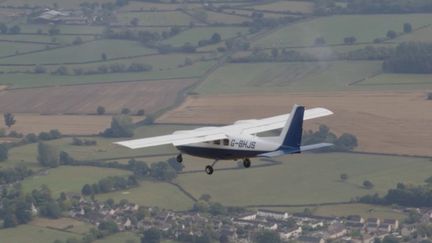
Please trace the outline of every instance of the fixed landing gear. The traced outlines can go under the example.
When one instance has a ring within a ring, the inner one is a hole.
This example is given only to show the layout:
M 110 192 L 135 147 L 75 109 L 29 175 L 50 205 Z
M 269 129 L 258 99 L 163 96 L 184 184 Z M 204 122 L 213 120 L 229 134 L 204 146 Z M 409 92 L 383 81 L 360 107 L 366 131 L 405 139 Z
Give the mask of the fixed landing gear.
M 249 168 L 251 166 L 251 162 L 249 158 L 245 158 L 243 161 L 243 165 L 245 168 Z
M 183 158 L 181 153 L 176 156 L 176 160 L 178 163 L 182 163 L 183 162 Z
M 213 174 L 214 170 L 213 168 L 214 166 L 218 161 L 219 160 L 215 160 L 211 165 L 207 165 L 205 168 L 205 172 L 209 175 Z

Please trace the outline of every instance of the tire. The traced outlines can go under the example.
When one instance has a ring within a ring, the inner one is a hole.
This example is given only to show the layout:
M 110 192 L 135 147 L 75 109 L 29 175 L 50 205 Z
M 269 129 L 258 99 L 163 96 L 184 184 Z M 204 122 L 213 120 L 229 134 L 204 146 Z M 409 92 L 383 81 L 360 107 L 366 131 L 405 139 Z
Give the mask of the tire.
M 182 154 L 180 154 L 176 156 L 176 160 L 178 163 L 182 163 L 183 161 Z
M 251 162 L 250 159 L 247 158 L 243 160 L 243 164 L 245 168 L 249 168 L 251 166 Z
M 214 170 L 212 166 L 209 165 L 205 167 L 205 172 L 209 175 L 213 174 Z

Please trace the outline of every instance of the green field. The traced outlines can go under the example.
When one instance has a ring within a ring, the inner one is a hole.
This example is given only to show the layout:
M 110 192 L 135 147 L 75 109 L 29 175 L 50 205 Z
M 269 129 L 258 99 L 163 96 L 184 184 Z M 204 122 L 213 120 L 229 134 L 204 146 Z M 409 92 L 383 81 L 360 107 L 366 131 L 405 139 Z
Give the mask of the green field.
M 97 141 L 97 146 L 76 146 L 70 145 L 71 141 L 71 138 L 64 138 L 59 140 L 55 140 L 50 143 L 59 147 L 59 150 L 68 152 L 73 157 L 77 159 L 87 160 L 108 159 L 127 157 L 139 157 L 158 154 L 174 153 L 177 151 L 171 146 L 164 146 L 133 150 L 113 144 L 114 141 L 128 140 L 126 139 L 117 139 L 95 138 L 91 138 Z M 136 129 L 134 138 L 139 138 L 155 136 L 165 134 L 169 134 L 177 130 L 193 129 L 191 126 L 158 125 L 157 125 L 152 126 L 144 126 Z
M 1 229 L 0 232 L 0 241 L 7 243 L 11 242 L 16 243 L 26 243 L 30 242 L 35 243 L 50 243 L 58 239 L 64 241 L 69 238 L 81 238 L 81 235 L 66 232 L 44 228 L 30 225 L 20 225 L 15 228 Z
M 158 79 L 191 78 L 195 78 L 202 75 L 215 64 L 215 61 L 207 61 L 205 62 L 198 62 L 185 67 L 162 71 L 138 72 L 118 73 L 114 73 L 91 75 L 69 75 L 65 76 L 46 74 L 24 74 L 20 73 L 16 74 L 6 74 L 0 75 L 0 84 L 7 85 L 17 88 L 18 87 L 34 87 L 54 85 L 64 85 L 96 83 L 118 82 L 127 81 L 141 81 Z
M 202 84 L 197 87 L 196 92 L 203 94 L 238 93 L 247 92 L 282 91 L 332 91 L 353 89 L 347 85 L 353 82 L 370 76 L 380 72 L 381 68 L 380 63 L 375 61 L 353 61 L 349 62 L 305 62 L 297 63 L 293 62 L 287 63 L 261 63 L 227 64 L 212 73 Z
M 187 25 L 195 21 L 189 16 L 179 11 L 177 12 L 134 12 L 122 13 L 118 14 L 117 19 L 119 24 L 127 25 L 131 23 L 129 22 L 135 18 L 139 18 L 139 25 L 148 26 L 168 26 L 183 25 Z
M 214 12 L 210 11 L 205 11 L 207 18 L 206 17 L 207 22 L 215 24 L 215 23 L 232 24 L 240 24 L 246 22 L 251 20 L 249 18 L 235 15 L 231 15 L 227 14 Z
M 345 37 L 352 36 L 356 37 L 357 42 L 373 42 L 374 38 L 385 37 L 388 30 L 394 30 L 398 32 L 402 32 L 403 23 L 410 22 L 414 29 L 432 23 L 432 15 L 426 14 L 392 15 L 341 15 L 317 18 L 288 26 L 277 31 L 257 41 L 253 46 L 266 47 L 276 47 L 309 46 L 314 44 L 314 40 L 318 37 L 323 37 L 327 44 L 342 44 Z
M 62 166 L 57 168 L 48 170 L 47 175 L 40 175 L 27 178 L 22 182 L 24 192 L 30 192 L 34 189 L 38 188 L 42 185 L 47 185 L 51 190 L 54 196 L 54 197 L 58 197 L 61 192 L 75 192 L 80 193 L 82 188 L 85 184 L 90 184 L 94 183 L 103 178 L 110 176 L 125 176 L 131 173 L 130 172 L 115 169 L 91 167 L 82 166 L 76 167 L 66 166 Z
M 24 165 L 32 169 L 36 169 L 37 170 L 41 168 L 37 162 L 37 148 L 36 144 L 28 144 L 30 145 L 21 146 L 13 148 L 9 150 L 8 158 L 9 159 L 3 162 L 0 162 L 0 169 L 5 168 L 9 168 L 14 167 L 18 165 Z
M 252 5 L 253 9 L 258 10 L 264 10 L 277 11 L 281 12 L 286 11 L 304 13 L 309 13 L 313 12 L 314 6 L 312 2 L 300 1 L 281 1 L 277 2 L 273 2 L 268 4 Z
M 77 37 L 78 36 L 68 35 L 58 35 L 54 36 L 44 35 L 33 35 L 22 34 L 18 35 L 2 35 L 0 36 L 0 40 L 16 41 L 39 42 L 49 44 L 72 44 L 73 42 Z M 94 40 L 94 36 L 79 36 L 83 41 L 87 41 Z
M 141 181 L 141 185 L 139 187 L 124 191 L 110 193 L 100 194 L 95 197 L 99 200 L 105 200 L 111 198 L 117 202 L 123 199 L 127 199 L 128 201 L 136 203 L 143 206 L 147 206 L 151 207 L 156 206 L 160 208 L 170 209 L 175 210 L 187 210 L 192 209 L 193 201 L 187 197 L 175 187 L 167 183 L 147 181 Z
M 45 45 L 41 44 L 36 44 L 20 43 L 4 42 L 0 42 L 0 57 L 3 57 L 17 54 L 35 51 L 40 50 L 45 50 Z
M 377 193 L 383 194 L 390 188 L 394 188 L 399 181 L 409 184 L 417 184 L 421 183 L 432 174 L 432 162 L 428 159 L 405 158 L 399 157 L 332 153 L 327 154 L 305 154 L 297 156 L 288 156 L 281 159 L 282 165 L 262 168 L 230 171 L 216 171 L 214 175 L 209 176 L 204 173 L 182 175 L 175 180 L 194 196 L 198 197 L 204 193 L 209 193 L 214 201 L 218 201 L 226 205 L 248 205 L 267 204 L 271 205 L 278 204 L 301 204 L 335 202 L 345 202 L 362 195 Z M 367 190 L 362 187 L 362 182 L 366 179 L 372 181 L 376 186 L 371 190 Z M 339 182 L 340 173 L 346 173 L 350 176 L 347 182 Z
M 61 24 L 56 26 L 60 31 L 60 37 L 62 34 L 87 35 L 97 35 L 102 34 L 105 27 L 101 26 L 85 25 L 61 25 Z M 19 25 L 21 29 L 21 33 L 29 33 L 33 34 L 38 32 L 40 29 L 43 33 L 47 34 L 49 29 L 53 28 L 52 27 L 51 25 L 35 24 L 22 24 L 20 25 Z
M 136 234 L 131 232 L 123 232 L 121 233 L 117 233 L 113 235 L 95 241 L 92 243 L 125 243 L 129 241 L 134 241 L 132 242 L 138 243 L 140 242 L 140 238 L 139 235 Z
M 53 49 L 42 52 L 2 59 L 0 63 L 15 64 L 33 64 L 56 63 L 62 64 L 63 63 L 97 61 L 101 60 L 102 53 L 106 54 L 107 58 L 113 58 L 133 56 L 154 53 L 154 50 L 146 48 L 137 42 L 120 40 L 101 40 L 90 42 L 80 45 Z
M 243 27 L 209 27 L 207 28 L 201 27 L 197 28 L 192 28 L 162 42 L 162 43 L 167 44 L 178 46 L 182 45 L 188 42 L 196 46 L 200 40 L 209 40 L 214 33 L 220 33 L 222 40 L 228 39 L 237 36 L 238 34 L 242 34 L 247 33 L 247 29 Z

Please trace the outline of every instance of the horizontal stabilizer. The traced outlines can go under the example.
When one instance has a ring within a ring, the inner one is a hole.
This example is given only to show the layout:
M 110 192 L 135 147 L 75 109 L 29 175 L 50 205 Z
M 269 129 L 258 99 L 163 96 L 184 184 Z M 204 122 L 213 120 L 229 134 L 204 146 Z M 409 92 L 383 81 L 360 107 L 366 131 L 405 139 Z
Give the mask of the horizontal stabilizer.
M 291 149 L 282 149 L 271 152 L 261 154 L 256 157 L 258 157 L 273 158 L 282 156 L 296 153 L 300 153 L 306 151 L 318 149 L 326 147 L 333 146 L 333 144 L 329 143 L 318 143 L 320 144 L 315 144 L 311 145 L 301 146 L 300 149 L 293 148 Z

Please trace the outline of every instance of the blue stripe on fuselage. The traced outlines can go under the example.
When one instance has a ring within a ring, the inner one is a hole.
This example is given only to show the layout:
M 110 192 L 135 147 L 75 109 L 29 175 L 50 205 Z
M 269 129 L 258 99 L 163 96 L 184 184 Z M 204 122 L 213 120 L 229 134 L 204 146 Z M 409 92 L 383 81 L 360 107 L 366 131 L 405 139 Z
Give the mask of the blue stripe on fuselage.
M 257 156 L 259 154 L 265 153 L 270 151 L 243 150 L 238 150 L 218 148 L 197 147 L 189 146 L 177 146 L 177 149 L 186 154 L 194 156 L 206 158 L 211 159 L 225 160 L 238 159 L 248 158 Z

